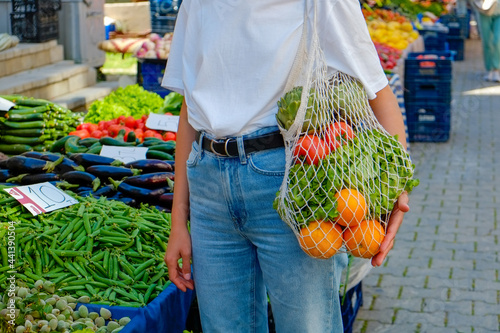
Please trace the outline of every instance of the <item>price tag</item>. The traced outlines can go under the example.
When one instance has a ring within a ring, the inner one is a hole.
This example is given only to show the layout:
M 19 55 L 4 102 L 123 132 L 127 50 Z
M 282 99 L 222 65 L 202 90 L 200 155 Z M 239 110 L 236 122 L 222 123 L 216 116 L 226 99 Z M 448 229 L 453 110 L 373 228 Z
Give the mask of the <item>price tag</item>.
M 33 216 L 43 213 L 52 211 L 78 203 L 78 201 L 48 182 L 42 183 L 3 189 L 8 193 L 32 213 Z
M 164 115 L 160 114 L 150 113 L 146 122 L 146 127 L 156 130 L 162 130 L 166 131 L 177 132 L 179 121 L 179 116 L 168 115 Z
M 148 148 L 146 147 L 129 147 L 113 146 L 103 145 L 100 154 L 102 156 L 104 156 L 119 160 L 125 163 L 132 162 L 138 160 L 146 159 L 146 155 Z
M 9 111 L 13 106 L 14 108 L 15 104 L 5 99 L 0 97 L 0 111 Z

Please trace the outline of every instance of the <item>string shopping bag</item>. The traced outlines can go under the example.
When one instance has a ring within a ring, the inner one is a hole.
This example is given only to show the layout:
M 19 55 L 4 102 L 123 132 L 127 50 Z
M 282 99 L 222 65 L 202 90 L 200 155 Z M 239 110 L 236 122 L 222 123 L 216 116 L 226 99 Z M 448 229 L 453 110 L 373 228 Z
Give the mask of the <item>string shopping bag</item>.
M 357 257 L 370 258 L 376 254 L 384 238 L 389 218 L 395 203 L 400 195 L 418 185 L 418 180 L 413 180 L 414 166 L 403 146 L 380 125 L 371 108 L 363 85 L 353 77 L 338 71 L 332 74 L 327 65 L 318 37 L 316 19 L 316 0 L 307 2 L 314 6 L 314 15 L 311 23 L 306 13 L 299 49 L 286 85 L 285 92 L 278 104 L 277 122 L 285 141 L 286 163 L 285 177 L 273 205 L 282 218 L 294 232 L 302 249 L 309 255 L 316 258 L 329 258 L 341 251 L 346 251 Z

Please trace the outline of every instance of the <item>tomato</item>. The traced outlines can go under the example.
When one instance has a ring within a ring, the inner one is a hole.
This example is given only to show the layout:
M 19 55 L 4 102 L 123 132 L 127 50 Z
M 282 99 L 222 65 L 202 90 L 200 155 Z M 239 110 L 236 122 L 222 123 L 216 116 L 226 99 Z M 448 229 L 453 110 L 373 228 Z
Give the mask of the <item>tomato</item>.
M 127 118 L 126 116 L 124 123 L 125 121 L 125 126 L 132 129 L 136 127 L 136 121 L 134 117 L 132 116 L 128 116 Z
M 330 149 L 328 145 L 322 139 L 317 136 L 313 135 L 305 135 L 299 139 L 295 148 L 294 156 L 299 157 L 304 157 L 307 164 L 313 165 L 317 165 L 320 159 L 324 158 L 330 153 Z
M 85 129 L 80 129 L 82 130 L 77 130 L 69 133 L 68 135 L 75 135 L 81 138 L 82 139 L 90 137 L 90 133 Z
M 330 125 L 326 131 L 324 139 L 332 151 L 339 147 L 341 145 L 346 144 L 347 141 L 353 139 L 355 135 L 353 129 L 349 125 L 344 122 L 340 121 L 341 122 L 336 122 Z
M 142 129 L 135 129 L 134 132 L 136 136 L 137 139 L 142 142 L 144 137 L 144 133 Z
M 110 125 L 107 130 L 108 130 L 109 135 L 112 137 L 116 137 L 121 129 L 124 127 L 118 124 L 112 124 L 114 125 Z
M 155 132 L 154 135 L 154 137 L 159 139 L 163 139 L 161 134 L 157 132 Z
M 90 137 L 97 138 L 101 138 L 103 133 L 104 132 L 98 129 L 96 130 L 95 130 L 90 133 Z
M 174 132 L 166 132 L 164 133 L 163 133 L 162 137 L 164 141 L 174 140 L 175 142 L 176 138 L 176 133 Z
M 144 132 L 143 136 L 144 138 L 149 137 L 155 137 L 155 135 L 157 132 L 153 130 L 149 130 L 149 129 L 145 131 Z

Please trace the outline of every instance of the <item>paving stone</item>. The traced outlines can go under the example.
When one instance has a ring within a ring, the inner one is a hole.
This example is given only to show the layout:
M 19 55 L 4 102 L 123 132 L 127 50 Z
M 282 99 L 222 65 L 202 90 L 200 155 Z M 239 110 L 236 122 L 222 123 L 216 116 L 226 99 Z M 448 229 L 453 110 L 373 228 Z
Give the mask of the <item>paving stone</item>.
M 474 327 L 474 330 L 480 332 L 487 330 L 490 332 L 498 332 L 499 327 L 498 319 L 498 315 L 479 315 L 471 316 L 473 315 L 466 316 L 458 313 L 450 312 L 448 314 L 448 323 L 450 326 L 461 327 Z
M 409 324 L 413 323 L 416 324 L 421 323 L 425 323 L 430 324 L 434 326 L 438 326 L 444 325 L 446 313 L 442 311 L 435 311 L 431 313 L 413 312 L 402 309 L 397 312 L 395 321 L 394 322 L 395 325 L 398 326 L 402 324 Z

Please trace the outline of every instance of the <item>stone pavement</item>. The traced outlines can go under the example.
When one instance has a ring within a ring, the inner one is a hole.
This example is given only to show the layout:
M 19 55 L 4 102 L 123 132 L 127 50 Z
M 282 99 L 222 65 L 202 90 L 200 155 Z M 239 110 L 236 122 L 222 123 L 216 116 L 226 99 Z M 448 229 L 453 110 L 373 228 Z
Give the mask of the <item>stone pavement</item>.
M 411 211 L 407 214 L 396 239 L 395 246 L 383 266 L 372 270 L 363 280 L 363 290 L 364 304 L 357 315 L 353 331 L 370 333 L 389 332 L 399 333 L 416 332 L 446 333 L 469 332 L 500 332 L 500 228 L 499 223 L 500 203 L 500 168 L 495 164 L 500 162 L 500 85 L 483 81 L 484 73 L 480 40 L 468 39 L 466 43 L 465 61 L 453 62 L 451 133 L 447 143 L 410 143 L 410 149 L 420 183 L 410 196 Z

